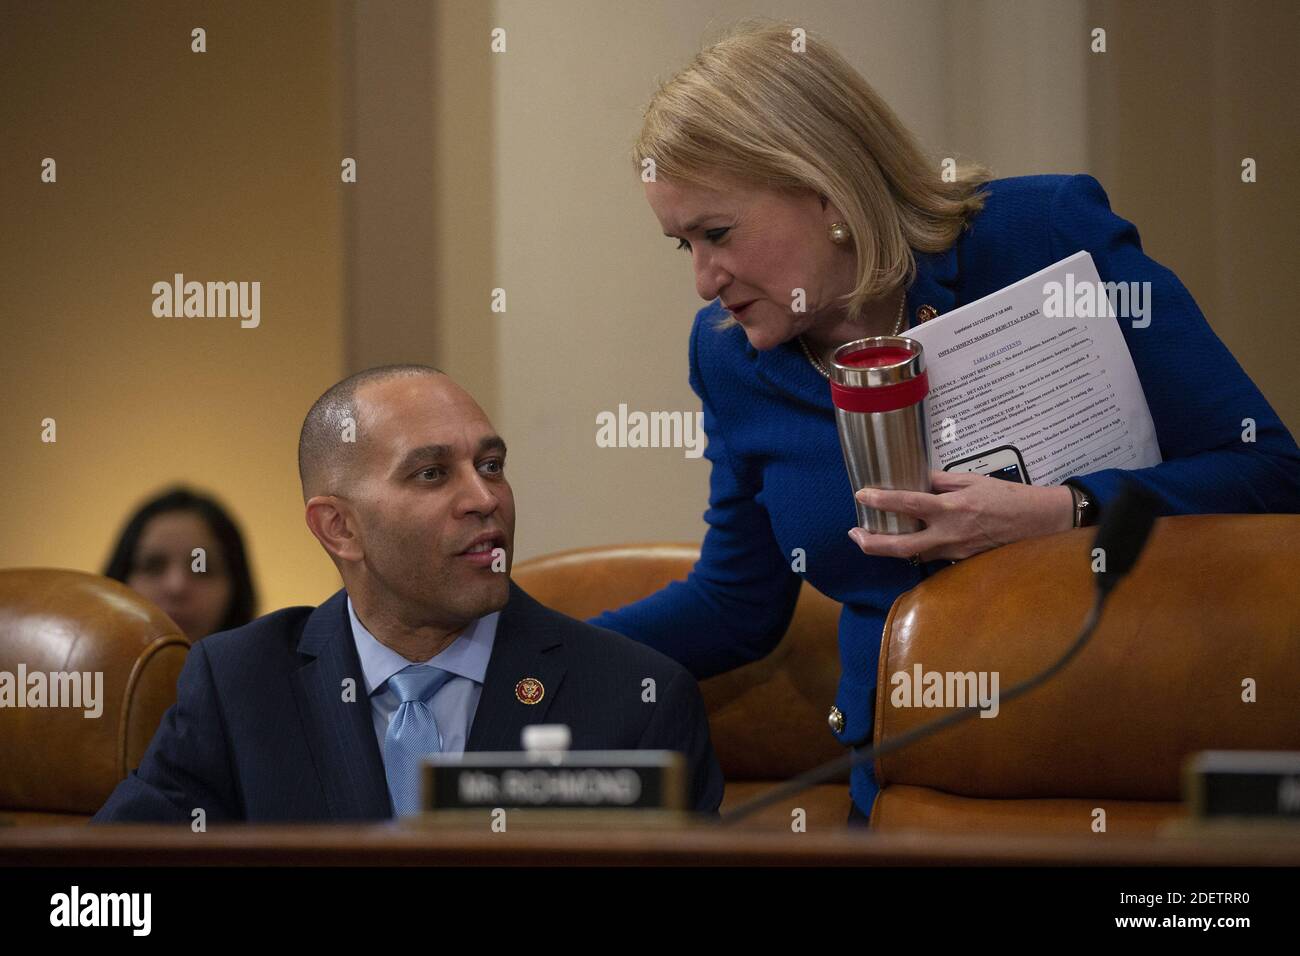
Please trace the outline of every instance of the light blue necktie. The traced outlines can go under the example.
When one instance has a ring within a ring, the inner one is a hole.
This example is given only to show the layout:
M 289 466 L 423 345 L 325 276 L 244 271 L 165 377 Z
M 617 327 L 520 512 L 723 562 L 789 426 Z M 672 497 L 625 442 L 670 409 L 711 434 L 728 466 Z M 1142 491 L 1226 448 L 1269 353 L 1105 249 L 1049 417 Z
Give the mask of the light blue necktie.
M 390 720 L 385 737 L 384 758 L 386 775 L 396 816 L 409 815 L 420 810 L 420 761 L 426 754 L 442 752 L 442 740 L 429 702 L 437 691 L 455 675 L 437 667 L 422 665 L 411 665 L 389 678 L 388 685 L 398 696 L 400 704 Z

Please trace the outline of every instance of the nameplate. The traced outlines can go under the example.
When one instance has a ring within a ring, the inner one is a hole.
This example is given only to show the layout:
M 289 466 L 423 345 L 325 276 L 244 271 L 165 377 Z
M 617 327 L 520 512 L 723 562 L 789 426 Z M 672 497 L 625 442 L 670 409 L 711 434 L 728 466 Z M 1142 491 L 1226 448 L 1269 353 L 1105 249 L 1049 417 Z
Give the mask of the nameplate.
M 1187 762 L 1184 780 L 1186 796 L 1193 817 L 1207 820 L 1223 818 L 1300 821 L 1300 752 L 1278 751 L 1207 751 L 1195 755 Z
M 686 808 L 686 776 L 683 756 L 673 751 L 629 751 L 517 752 L 438 754 L 426 756 L 423 767 L 423 807 L 427 812 L 510 809 L 605 811 L 656 810 L 680 811 Z

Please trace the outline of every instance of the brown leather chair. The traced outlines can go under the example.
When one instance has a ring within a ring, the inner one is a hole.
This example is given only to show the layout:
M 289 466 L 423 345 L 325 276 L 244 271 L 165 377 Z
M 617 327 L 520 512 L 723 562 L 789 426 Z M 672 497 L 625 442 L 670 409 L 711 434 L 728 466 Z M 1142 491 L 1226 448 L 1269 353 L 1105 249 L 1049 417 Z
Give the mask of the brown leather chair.
M 91 574 L 59 569 L 0 569 L 0 670 L 16 676 L 21 662 L 28 672 L 103 672 L 100 716 L 87 718 L 83 709 L 0 707 L 0 825 L 72 823 L 85 821 L 96 811 L 127 772 L 138 765 L 165 712 L 175 699 L 177 680 L 190 643 L 174 623 L 150 603 L 120 583 Z
M 995 719 L 975 718 L 875 763 L 881 792 L 873 809 L 872 825 L 879 830 L 1090 834 L 1099 807 L 1109 834 L 1149 834 L 1180 814 L 1180 768 L 1185 756 L 1204 749 L 1300 749 L 1300 603 L 1295 596 L 1300 569 L 1300 515 L 1213 515 L 1160 518 L 1135 569 L 1113 592 L 1091 641 L 1054 679 L 1002 707 Z M 877 744 L 949 711 L 891 705 L 891 676 L 915 670 L 943 672 L 998 671 L 1002 692 L 1048 665 L 1072 643 L 1092 602 L 1095 587 L 1089 561 L 1095 530 L 1081 529 L 1013 544 L 950 566 L 897 599 L 884 627 L 874 733 Z M 1243 680 L 1257 683 L 1257 701 L 1243 702 Z
M 727 781 L 724 811 L 793 776 L 845 753 L 826 727 L 826 714 L 835 697 L 839 666 L 837 632 L 840 605 L 805 584 L 789 629 L 778 648 L 766 658 L 700 683 L 709 716 L 713 744 Z M 541 603 L 579 619 L 628 604 L 688 575 L 699 555 L 698 546 L 684 544 L 646 544 L 587 548 L 562 552 L 519 563 L 513 569 L 513 580 Z M 823 784 L 746 819 L 744 826 L 790 828 L 795 808 L 804 809 L 807 828 L 844 827 L 849 809 L 847 776 L 842 781 Z

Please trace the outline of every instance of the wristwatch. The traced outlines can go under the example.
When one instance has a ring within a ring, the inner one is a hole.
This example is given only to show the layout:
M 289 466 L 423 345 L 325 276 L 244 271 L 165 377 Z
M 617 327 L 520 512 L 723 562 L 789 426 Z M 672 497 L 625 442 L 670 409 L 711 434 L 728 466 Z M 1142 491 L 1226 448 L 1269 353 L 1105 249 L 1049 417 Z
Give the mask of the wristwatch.
M 1096 523 L 1097 506 L 1091 496 L 1087 491 L 1072 483 L 1066 482 L 1073 496 L 1074 506 L 1073 527 L 1077 528 L 1090 526 Z

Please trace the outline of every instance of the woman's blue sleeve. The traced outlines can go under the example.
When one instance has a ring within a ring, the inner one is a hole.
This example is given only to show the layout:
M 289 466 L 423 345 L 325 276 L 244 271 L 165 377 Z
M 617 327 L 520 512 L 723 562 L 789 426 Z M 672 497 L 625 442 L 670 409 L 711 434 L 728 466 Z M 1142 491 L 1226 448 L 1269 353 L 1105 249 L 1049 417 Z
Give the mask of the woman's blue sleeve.
M 802 581 L 787 564 L 775 538 L 766 511 L 755 499 L 757 489 L 744 480 L 732 464 L 714 406 L 710 401 L 699 361 L 699 336 L 717 334 L 706 319 L 697 319 L 691 338 L 691 386 L 702 402 L 707 443 L 705 454 L 711 465 L 709 506 L 704 516 L 708 526 L 697 564 L 684 582 L 675 582 L 632 605 L 591 618 L 590 623 L 613 630 L 656 649 L 681 663 L 699 680 L 765 657 L 778 645 L 790 621 Z
M 1143 253 L 1136 227 L 1113 213 L 1101 185 L 1089 175 L 1069 178 L 1057 192 L 1052 205 L 1053 258 L 1057 260 L 1084 249 L 1090 252 L 1103 282 L 1150 282 L 1147 311 L 1135 327 L 1133 317 L 1118 317 L 1151 411 L 1163 463 L 1135 470 L 1108 469 L 1068 479 L 1092 493 L 1102 514 L 1126 477 L 1134 480 L 1162 500 L 1162 514 L 1203 513 L 1300 512 L 1300 450 L 1276 413 L 1208 324 L 1188 291 L 1173 273 Z

